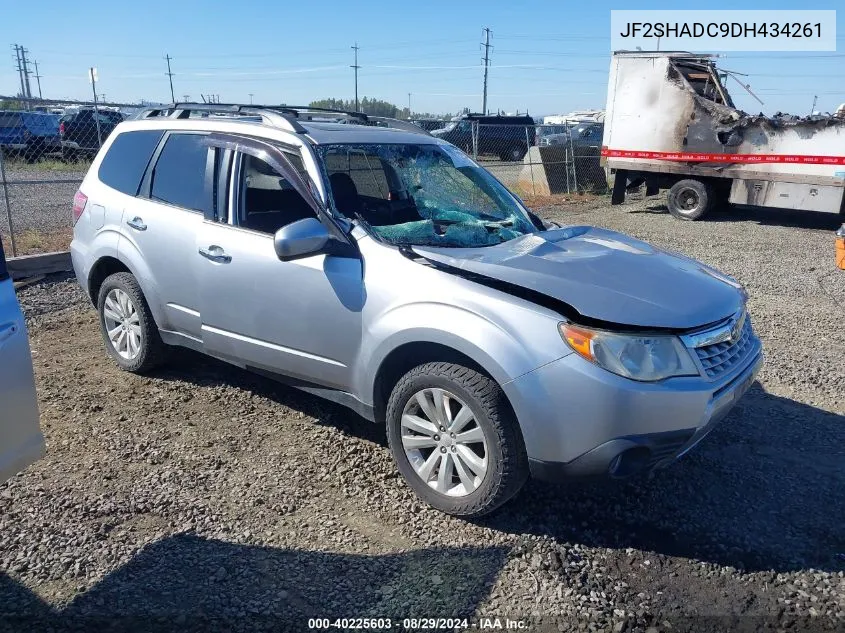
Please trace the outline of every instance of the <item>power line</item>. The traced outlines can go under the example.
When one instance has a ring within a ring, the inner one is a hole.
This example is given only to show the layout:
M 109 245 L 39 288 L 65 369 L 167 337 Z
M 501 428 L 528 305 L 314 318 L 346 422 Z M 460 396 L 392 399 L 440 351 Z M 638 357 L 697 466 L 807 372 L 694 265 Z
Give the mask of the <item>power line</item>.
M 176 102 L 175 98 L 174 93 L 172 78 L 173 74 L 171 71 L 171 64 L 170 66 L 171 57 L 166 53 L 167 69 L 168 69 L 166 74 L 169 78 L 171 97 L 171 104 Z
M 485 38 L 485 42 L 483 43 L 485 50 L 485 54 L 483 59 L 484 63 L 483 95 L 483 102 L 482 113 L 486 115 L 487 113 L 487 97 L 488 75 L 489 62 L 490 36 L 490 29 L 486 27 L 484 28 Z
M 355 41 L 355 45 L 351 47 L 354 51 L 354 64 L 351 66 L 354 70 L 355 96 L 355 110 L 358 111 L 359 110 L 358 87 L 358 70 L 361 68 L 358 64 L 358 53 L 359 47 Z

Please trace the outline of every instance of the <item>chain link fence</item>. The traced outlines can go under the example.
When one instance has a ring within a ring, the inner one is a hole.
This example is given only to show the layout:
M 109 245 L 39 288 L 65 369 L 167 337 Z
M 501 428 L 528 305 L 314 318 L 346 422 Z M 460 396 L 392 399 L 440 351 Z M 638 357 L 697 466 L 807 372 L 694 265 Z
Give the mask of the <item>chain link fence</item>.
M 522 126 L 518 125 L 483 124 L 471 122 L 461 134 L 459 122 L 451 134 L 447 131 L 443 138 L 459 146 L 518 195 L 525 197 L 551 196 L 558 194 L 587 193 L 602 193 L 608 190 L 607 172 L 600 162 L 600 153 L 603 130 L 602 124 L 590 123 L 563 126 L 547 125 Z
M 0 233 L 8 255 L 16 256 L 67 250 L 72 236 L 71 202 L 94 156 L 118 123 L 131 116 L 141 107 L 137 104 L 107 103 L 29 99 L 0 96 Z

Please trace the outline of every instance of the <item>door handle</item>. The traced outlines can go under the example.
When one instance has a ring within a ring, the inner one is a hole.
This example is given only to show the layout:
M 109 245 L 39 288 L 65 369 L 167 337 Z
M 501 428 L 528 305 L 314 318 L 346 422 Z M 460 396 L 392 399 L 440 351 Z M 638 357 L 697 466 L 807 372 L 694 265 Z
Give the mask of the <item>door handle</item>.
M 132 228 L 141 231 L 145 231 L 147 228 L 147 226 L 140 217 L 137 216 L 129 220 L 125 223 Z
M 212 245 L 207 248 L 208 249 L 200 247 L 197 252 L 202 256 L 214 262 L 221 263 L 227 263 L 231 262 L 232 258 L 229 254 L 228 256 L 221 247 L 216 245 Z

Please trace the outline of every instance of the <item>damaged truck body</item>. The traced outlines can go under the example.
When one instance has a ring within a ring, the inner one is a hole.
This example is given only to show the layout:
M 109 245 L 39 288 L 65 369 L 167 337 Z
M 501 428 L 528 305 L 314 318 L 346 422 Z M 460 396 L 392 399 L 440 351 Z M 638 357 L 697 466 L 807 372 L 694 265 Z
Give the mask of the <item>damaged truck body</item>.
M 615 52 L 611 60 L 602 154 L 606 166 L 616 171 L 612 204 L 623 203 L 626 191 L 645 183 L 647 196 L 655 194 L 661 189 L 669 189 L 667 204 L 671 213 L 679 219 L 695 220 L 704 216 L 714 205 L 722 203 L 799 210 L 843 213 L 845 186 L 845 119 L 835 116 L 750 115 L 736 108 L 724 82 L 731 73 L 717 68 L 712 56 L 679 52 Z

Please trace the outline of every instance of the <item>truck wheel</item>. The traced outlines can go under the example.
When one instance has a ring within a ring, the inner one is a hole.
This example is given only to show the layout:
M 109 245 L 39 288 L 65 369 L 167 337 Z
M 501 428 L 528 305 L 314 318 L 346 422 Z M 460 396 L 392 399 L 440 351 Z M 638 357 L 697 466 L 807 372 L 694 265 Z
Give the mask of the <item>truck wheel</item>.
M 675 217 L 682 220 L 697 220 L 703 217 L 711 208 L 713 198 L 710 186 L 698 180 L 690 179 L 685 179 L 677 182 L 669 189 L 667 202 L 669 211 Z
M 442 512 L 462 517 L 477 517 L 491 512 L 516 495 L 528 477 L 528 462 L 518 423 L 499 385 L 488 376 L 463 366 L 445 362 L 433 362 L 416 367 L 402 377 L 391 392 L 387 407 L 387 433 L 389 445 L 398 469 L 408 484 L 423 501 Z
M 97 303 L 102 334 L 108 352 L 116 362 L 120 369 L 134 373 L 144 373 L 160 365 L 166 358 L 169 348 L 162 340 L 148 305 L 134 276 L 127 272 L 119 272 L 111 275 L 105 279 L 100 289 Z
M 522 147 L 515 146 L 501 152 L 500 157 L 501 161 L 519 161 L 523 159 L 526 153 L 526 152 Z

